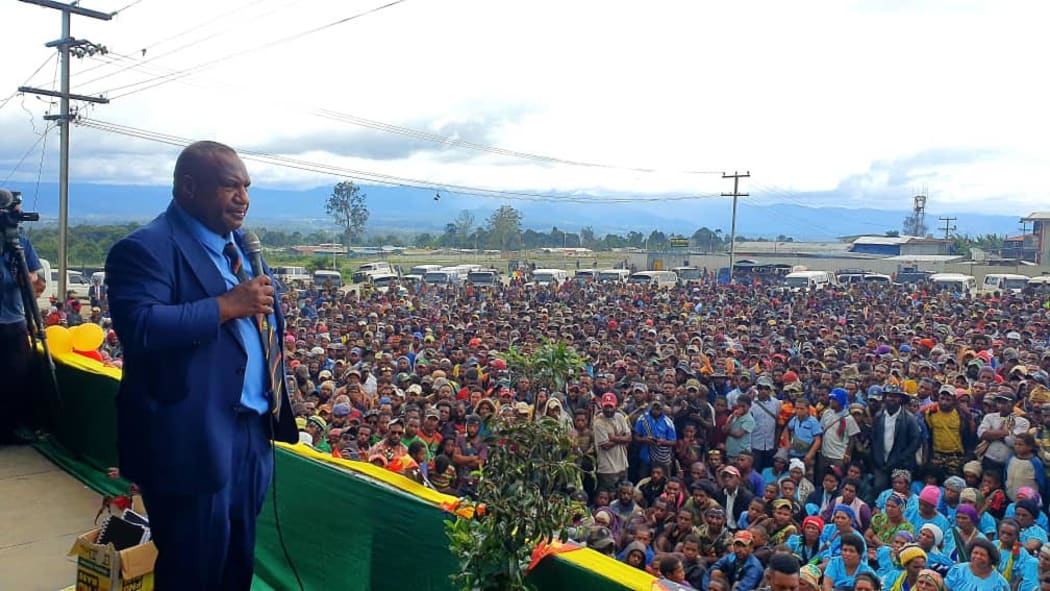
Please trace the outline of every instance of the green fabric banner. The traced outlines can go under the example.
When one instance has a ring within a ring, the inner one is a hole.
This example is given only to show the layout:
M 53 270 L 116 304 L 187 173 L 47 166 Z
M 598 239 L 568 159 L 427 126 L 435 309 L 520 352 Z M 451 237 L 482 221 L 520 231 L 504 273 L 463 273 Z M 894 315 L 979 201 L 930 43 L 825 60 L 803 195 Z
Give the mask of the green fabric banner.
M 274 482 L 257 523 L 254 591 L 281 591 L 298 589 L 296 571 L 306 590 L 454 590 L 449 577 L 458 567 L 449 550 L 443 520 L 457 518 L 433 503 L 361 474 L 277 448 Z M 41 411 L 52 435 L 34 447 L 58 465 L 101 494 L 125 494 L 128 482 L 108 479 L 105 469 L 117 465 L 115 401 L 118 379 L 56 360 L 56 371 L 62 394 L 61 406 L 41 404 Z M 530 574 L 529 581 L 540 590 L 580 590 L 617 591 L 640 587 L 614 581 L 596 569 L 580 566 L 554 554 L 543 559 Z

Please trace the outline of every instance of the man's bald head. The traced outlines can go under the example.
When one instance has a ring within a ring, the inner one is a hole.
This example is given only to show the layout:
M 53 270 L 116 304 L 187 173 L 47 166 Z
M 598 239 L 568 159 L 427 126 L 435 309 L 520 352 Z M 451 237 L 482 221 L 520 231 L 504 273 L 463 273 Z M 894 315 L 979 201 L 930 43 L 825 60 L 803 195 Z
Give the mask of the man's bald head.
M 186 187 L 186 176 L 197 180 L 206 171 L 210 169 L 212 160 L 217 154 L 236 155 L 236 150 L 224 144 L 214 141 L 206 140 L 196 142 L 184 148 L 177 159 L 173 175 L 173 196 L 177 200 L 184 196 L 183 192 Z

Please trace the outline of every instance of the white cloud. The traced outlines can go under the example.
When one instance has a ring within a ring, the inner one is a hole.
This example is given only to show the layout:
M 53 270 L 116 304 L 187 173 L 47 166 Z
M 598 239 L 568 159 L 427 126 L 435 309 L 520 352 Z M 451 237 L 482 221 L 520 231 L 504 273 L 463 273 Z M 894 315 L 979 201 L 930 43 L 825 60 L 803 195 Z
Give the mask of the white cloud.
M 213 137 L 235 145 L 270 145 L 277 139 L 346 133 L 350 141 L 371 141 L 358 128 L 309 115 L 314 106 L 538 154 L 663 169 L 751 170 L 755 181 L 797 200 L 837 189 L 839 201 L 871 205 L 873 195 L 899 209 L 923 183 L 930 187 L 931 203 L 976 212 L 1025 213 L 1046 200 L 1050 96 L 1041 61 L 1050 48 L 1042 31 L 1050 6 L 1041 2 L 767 2 L 733 3 L 693 2 L 555 1 L 411 0 L 298 40 L 222 62 L 198 76 L 122 98 L 93 109 L 91 117 L 191 138 Z M 177 3 L 143 1 L 107 24 L 74 17 L 73 33 L 127 55 L 195 25 L 193 33 L 73 78 L 76 92 L 97 92 L 150 78 L 137 69 L 92 82 L 123 64 L 152 58 L 185 44 L 190 46 L 141 66 L 155 75 L 182 69 L 267 43 L 376 6 L 382 2 L 246 1 L 231 17 L 213 20 L 235 6 L 190 0 Z M 432 182 L 520 190 L 610 193 L 708 193 L 729 190 L 728 182 L 714 175 L 652 174 L 541 164 L 425 144 L 426 151 L 383 160 L 312 153 L 310 159 Z M 79 180 L 166 183 L 175 149 L 74 129 L 75 170 Z M 0 22 L 15 24 L 0 43 L 6 59 L 0 71 L 0 98 L 48 55 L 42 43 L 58 35 L 58 13 L 19 3 L 0 4 Z M 0 169 L 34 140 L 18 98 L 0 112 Z M 329 179 L 293 170 L 252 166 L 258 182 L 284 186 L 314 185 Z M 471 122 L 489 125 L 483 138 L 467 136 Z M 117 9 L 117 0 L 84 3 L 98 9 Z M 49 66 L 33 83 L 49 85 L 54 72 Z M 952 153 L 953 158 L 916 160 L 920 154 Z M 44 105 L 32 98 L 26 105 L 39 115 Z M 75 73 L 101 62 L 75 62 Z

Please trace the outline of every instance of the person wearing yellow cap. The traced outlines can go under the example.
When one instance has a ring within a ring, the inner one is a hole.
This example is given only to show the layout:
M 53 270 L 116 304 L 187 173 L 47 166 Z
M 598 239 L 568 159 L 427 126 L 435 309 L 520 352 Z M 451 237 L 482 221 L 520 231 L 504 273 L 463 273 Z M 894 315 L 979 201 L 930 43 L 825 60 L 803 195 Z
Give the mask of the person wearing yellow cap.
M 922 548 L 915 544 L 907 544 L 898 551 L 898 558 L 901 568 L 892 570 L 883 577 L 883 588 L 887 591 L 912 591 L 916 583 L 919 573 L 926 568 L 927 560 L 927 554 Z

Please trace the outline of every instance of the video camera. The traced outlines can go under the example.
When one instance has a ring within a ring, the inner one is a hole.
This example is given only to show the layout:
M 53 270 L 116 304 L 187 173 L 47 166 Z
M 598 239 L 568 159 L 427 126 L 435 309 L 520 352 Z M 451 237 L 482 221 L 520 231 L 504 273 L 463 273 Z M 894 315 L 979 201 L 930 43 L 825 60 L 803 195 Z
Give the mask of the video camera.
M 10 191 L 0 188 L 0 231 L 12 228 L 16 228 L 23 222 L 33 222 L 38 221 L 40 217 L 38 212 L 24 212 L 21 210 L 22 198 L 21 192 L 15 191 Z

